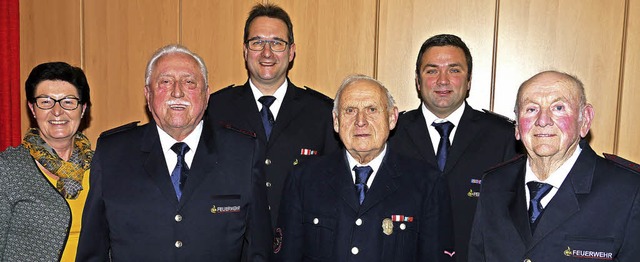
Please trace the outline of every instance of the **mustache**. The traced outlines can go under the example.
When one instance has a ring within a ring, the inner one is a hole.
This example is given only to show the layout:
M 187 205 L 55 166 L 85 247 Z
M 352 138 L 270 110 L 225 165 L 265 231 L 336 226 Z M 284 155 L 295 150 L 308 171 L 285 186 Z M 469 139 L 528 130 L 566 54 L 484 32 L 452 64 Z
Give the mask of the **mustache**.
M 176 105 L 180 105 L 191 106 L 191 103 L 187 101 L 179 100 L 169 100 L 164 103 L 169 106 Z

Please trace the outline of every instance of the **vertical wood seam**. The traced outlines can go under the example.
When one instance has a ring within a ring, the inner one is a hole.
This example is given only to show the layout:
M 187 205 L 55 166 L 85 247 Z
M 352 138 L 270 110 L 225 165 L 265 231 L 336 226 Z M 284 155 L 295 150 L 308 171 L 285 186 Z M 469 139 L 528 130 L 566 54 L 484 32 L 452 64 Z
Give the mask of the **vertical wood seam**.
M 622 106 L 622 100 L 624 88 L 624 76 L 626 57 L 626 50 L 628 29 L 629 9 L 629 0 L 624 0 L 624 10 L 622 30 L 621 52 L 621 56 L 619 70 L 618 89 L 617 100 L 616 104 L 615 117 L 613 145 L 613 153 L 618 154 L 620 134 L 620 126 Z
M 376 0 L 375 14 L 374 33 L 373 67 L 372 77 L 376 79 L 378 79 L 379 57 L 380 25 L 380 1 L 382 0 Z
M 79 37 L 80 63 L 80 68 L 82 68 L 85 72 L 86 70 L 86 62 L 85 56 L 86 52 L 85 41 L 85 35 L 86 35 L 84 31 L 85 29 L 85 15 L 84 17 L 85 9 L 85 0 L 80 0 L 80 4 L 79 25 L 79 32 L 80 36 Z
M 496 0 L 495 5 L 494 23 L 493 34 L 492 59 L 491 64 L 491 72 L 490 95 L 490 110 L 494 112 L 495 94 L 496 85 L 495 87 L 496 78 L 496 71 L 498 40 L 499 19 L 500 5 L 500 0 Z

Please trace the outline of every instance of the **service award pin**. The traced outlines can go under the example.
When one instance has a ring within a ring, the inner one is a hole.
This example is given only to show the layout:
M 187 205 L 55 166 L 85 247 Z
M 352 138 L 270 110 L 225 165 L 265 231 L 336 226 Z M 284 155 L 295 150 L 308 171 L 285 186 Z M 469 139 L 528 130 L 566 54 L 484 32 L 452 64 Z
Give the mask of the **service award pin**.
M 385 218 L 382 222 L 382 226 L 383 232 L 385 235 L 391 235 L 393 232 L 393 221 L 389 218 Z

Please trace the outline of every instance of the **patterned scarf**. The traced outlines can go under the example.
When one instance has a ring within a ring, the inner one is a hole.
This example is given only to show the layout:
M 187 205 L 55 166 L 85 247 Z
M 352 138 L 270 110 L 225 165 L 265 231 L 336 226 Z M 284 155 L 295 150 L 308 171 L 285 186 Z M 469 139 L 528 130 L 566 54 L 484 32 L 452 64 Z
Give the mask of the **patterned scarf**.
M 82 183 L 84 172 L 90 168 L 90 164 L 94 153 L 90 147 L 90 141 L 80 132 L 76 133 L 74 139 L 74 147 L 70 158 L 67 162 L 60 158 L 53 148 L 52 148 L 40 137 L 38 128 L 30 128 L 23 139 L 22 145 L 30 151 L 31 156 L 43 166 L 47 170 L 59 177 L 56 186 L 57 190 L 67 199 L 76 199 L 83 188 Z

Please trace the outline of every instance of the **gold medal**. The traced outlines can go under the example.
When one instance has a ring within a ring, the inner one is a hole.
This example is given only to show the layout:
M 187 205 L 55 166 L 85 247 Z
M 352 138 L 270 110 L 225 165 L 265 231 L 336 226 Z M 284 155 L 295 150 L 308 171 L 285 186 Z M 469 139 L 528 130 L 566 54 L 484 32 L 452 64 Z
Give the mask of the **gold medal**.
M 383 233 L 386 235 L 391 235 L 393 232 L 393 223 L 391 219 L 390 218 L 386 218 L 382 221 L 382 225 Z

